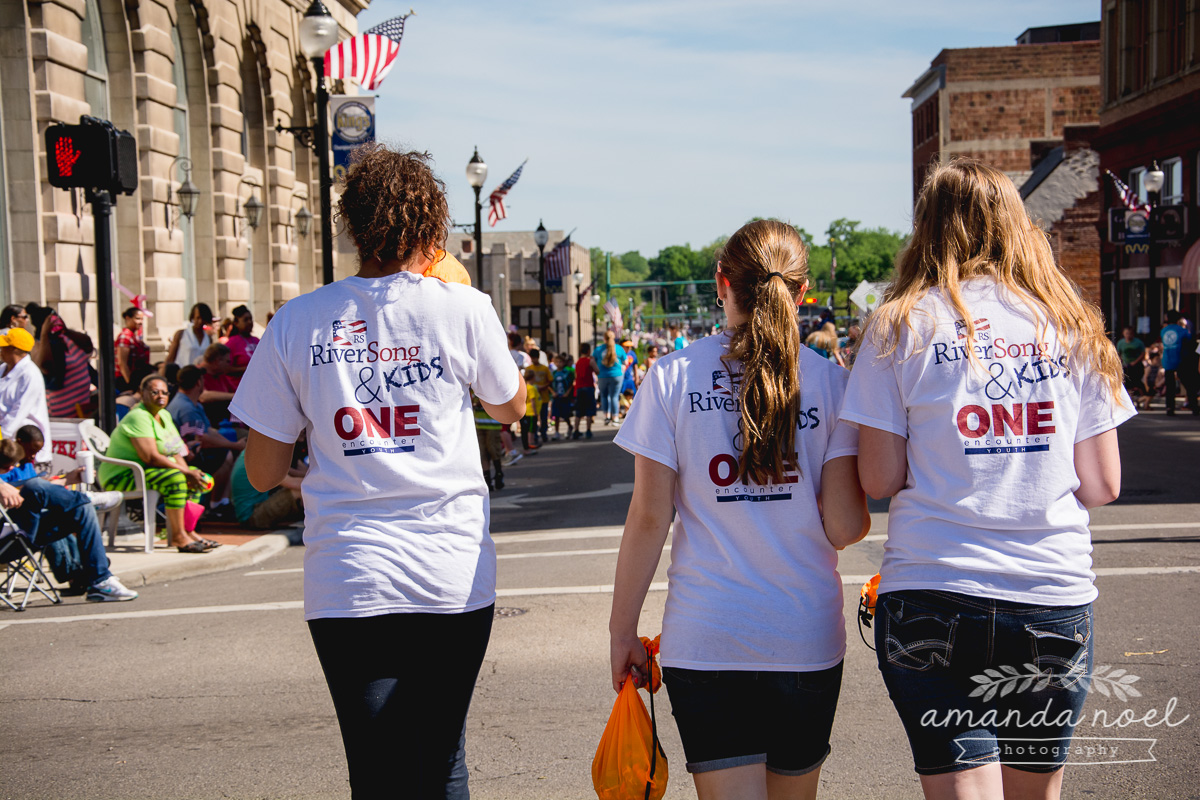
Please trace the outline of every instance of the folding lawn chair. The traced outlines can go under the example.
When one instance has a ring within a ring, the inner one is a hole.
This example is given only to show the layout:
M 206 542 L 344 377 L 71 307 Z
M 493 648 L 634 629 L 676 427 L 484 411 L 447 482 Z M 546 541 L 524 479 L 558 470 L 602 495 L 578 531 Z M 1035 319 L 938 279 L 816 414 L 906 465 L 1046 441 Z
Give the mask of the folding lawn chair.
M 61 599 L 45 569 L 42 551 L 34 546 L 32 541 L 12 520 L 4 509 L 0 507 L 0 563 L 4 564 L 6 572 L 4 581 L 0 586 L 0 600 L 16 611 L 24 611 L 34 590 L 38 592 L 55 604 L 61 603 Z M 25 581 L 23 595 L 18 603 L 12 599 L 22 589 L 17 584 L 19 578 Z

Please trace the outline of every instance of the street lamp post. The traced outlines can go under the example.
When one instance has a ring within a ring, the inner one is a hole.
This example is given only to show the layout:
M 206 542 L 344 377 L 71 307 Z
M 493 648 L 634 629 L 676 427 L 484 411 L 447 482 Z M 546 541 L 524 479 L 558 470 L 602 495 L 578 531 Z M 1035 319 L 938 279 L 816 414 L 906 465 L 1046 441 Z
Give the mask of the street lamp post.
M 334 279 L 330 165 L 330 151 L 328 125 L 328 93 L 324 73 L 324 54 L 338 41 L 338 25 L 320 0 L 313 0 L 300 23 L 300 41 L 302 52 L 311 60 L 317 77 L 316 122 L 313 141 L 317 152 L 321 216 L 322 270 L 323 284 L 331 284 Z
M 1148 285 L 1147 311 L 1150 319 L 1150 326 L 1151 332 L 1162 324 L 1163 313 L 1161 299 L 1161 291 L 1157 281 L 1155 255 L 1152 248 L 1149 254 Z M 1152 231 L 1157 208 L 1161 202 L 1161 191 L 1165 182 L 1165 175 L 1155 160 L 1151 169 L 1144 174 L 1143 185 L 1147 194 L 1147 203 L 1151 208 L 1148 221 Z
M 466 177 L 475 194 L 475 219 L 474 226 L 476 258 L 476 272 L 475 279 L 476 285 L 481 285 L 483 264 L 482 260 L 481 193 L 488 171 L 487 165 L 479 155 L 477 146 L 466 168 Z
M 539 225 L 534 234 L 535 242 L 539 250 L 539 292 L 540 348 L 546 348 L 547 326 L 546 299 L 546 281 L 544 255 L 544 249 L 548 241 L 548 232 L 545 228 L 543 222 L 539 219 Z
M 576 329 L 577 343 L 573 353 L 578 353 L 578 345 L 582 343 L 581 310 L 583 296 L 581 294 L 582 284 L 584 277 L 581 272 L 576 271 L 572 275 L 572 279 L 575 286 L 576 296 L 576 308 L 577 314 L 575 330 Z M 570 343 L 568 340 L 568 350 L 570 350 Z

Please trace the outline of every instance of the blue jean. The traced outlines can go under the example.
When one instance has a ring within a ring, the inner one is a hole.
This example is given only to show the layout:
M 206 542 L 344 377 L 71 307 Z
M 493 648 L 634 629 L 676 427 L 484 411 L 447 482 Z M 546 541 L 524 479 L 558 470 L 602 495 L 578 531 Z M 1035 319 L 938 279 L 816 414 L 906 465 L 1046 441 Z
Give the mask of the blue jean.
M 599 375 L 598 380 L 601 413 L 606 417 L 617 417 L 619 413 L 619 393 L 622 376 L 610 377 Z
M 83 493 L 67 489 L 39 478 L 32 478 L 19 486 L 23 501 L 20 506 L 9 511 L 10 518 L 30 536 L 35 548 L 41 549 L 73 533 L 77 535 L 82 582 L 91 585 L 110 578 L 109 563 L 96 513 L 89 499 Z
M 886 686 L 908 736 L 918 774 L 942 774 L 996 762 L 1027 772 L 1052 772 L 1061 767 L 1087 695 L 1092 667 L 1094 641 L 1091 605 L 1063 607 L 1038 606 L 939 591 L 921 590 L 886 593 L 878 597 L 875 630 L 878 663 Z M 1038 740 L 1038 754 L 1029 753 L 1029 740 Z
M 347 759 L 353 799 L 402 797 L 444 800 L 469 800 L 467 768 L 465 762 L 465 722 L 473 690 L 490 636 L 495 606 L 464 613 L 396 613 L 354 618 L 323 618 L 309 621 L 310 632 L 335 706 Z

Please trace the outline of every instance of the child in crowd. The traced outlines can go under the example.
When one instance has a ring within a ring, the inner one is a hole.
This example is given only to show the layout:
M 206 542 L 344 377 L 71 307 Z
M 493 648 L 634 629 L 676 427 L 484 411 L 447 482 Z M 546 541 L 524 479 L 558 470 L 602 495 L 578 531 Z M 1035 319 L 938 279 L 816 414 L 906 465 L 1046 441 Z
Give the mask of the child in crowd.
M 472 391 L 471 396 L 473 413 L 479 447 L 482 468 L 486 484 L 489 492 L 504 489 L 503 461 L 504 453 L 501 435 L 502 425 L 489 415 Z
M 560 422 L 565 421 L 567 425 L 567 437 L 571 438 L 573 430 L 571 420 L 574 402 L 574 375 L 572 370 L 567 367 L 567 357 L 565 353 L 559 353 L 554 358 L 555 368 L 552 379 L 551 389 L 552 393 L 551 414 L 554 420 L 554 428 L 553 441 L 560 441 L 559 428 Z
M 581 422 L 586 417 L 586 438 L 593 438 L 592 425 L 596 408 L 595 383 L 595 375 L 591 366 L 591 345 L 586 343 L 580 345 L 580 354 L 575 364 L 575 399 L 574 403 L 575 425 L 572 439 L 581 439 Z
M 525 455 L 532 455 L 537 453 L 539 448 L 536 442 L 537 432 L 537 421 L 541 401 L 540 392 L 531 384 L 527 384 L 526 405 L 526 412 L 520 422 L 521 446 Z
M 536 388 L 538 396 L 537 415 L 534 427 L 534 443 L 546 444 L 548 431 L 548 418 L 551 395 L 552 372 L 549 366 L 542 362 L 540 350 L 536 347 L 532 347 L 527 351 L 532 362 L 525 372 L 525 377 L 528 385 L 532 388 Z

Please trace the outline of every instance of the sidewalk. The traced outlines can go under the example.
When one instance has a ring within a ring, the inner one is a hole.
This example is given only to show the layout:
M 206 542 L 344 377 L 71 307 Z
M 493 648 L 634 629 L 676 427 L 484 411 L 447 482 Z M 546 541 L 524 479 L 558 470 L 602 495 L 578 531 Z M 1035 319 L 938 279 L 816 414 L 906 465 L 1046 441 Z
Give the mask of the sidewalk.
M 111 564 L 110 569 L 127 587 L 136 588 L 150 584 L 247 567 L 258 563 L 288 548 L 294 539 L 298 544 L 301 528 L 291 528 L 273 532 L 215 532 L 211 527 L 202 534 L 206 537 L 222 543 L 221 547 L 207 553 L 197 554 L 183 553 L 159 540 L 153 553 L 144 553 L 142 535 L 118 537 L 115 545 L 107 549 Z

